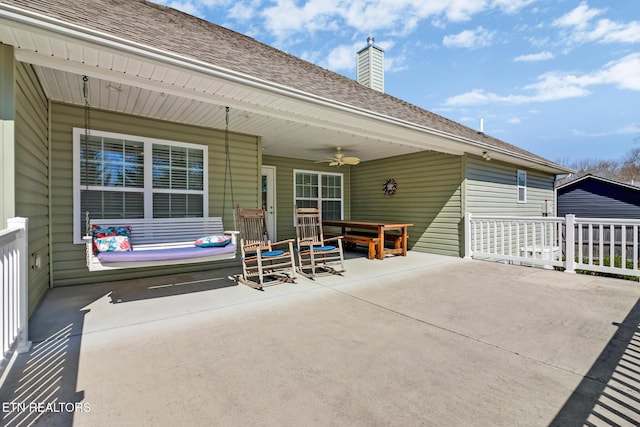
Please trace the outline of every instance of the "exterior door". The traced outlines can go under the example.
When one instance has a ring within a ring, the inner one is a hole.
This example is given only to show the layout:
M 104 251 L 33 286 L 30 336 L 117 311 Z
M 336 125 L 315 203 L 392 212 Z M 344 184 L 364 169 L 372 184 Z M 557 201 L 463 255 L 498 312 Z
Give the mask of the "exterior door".
M 262 166 L 262 199 L 261 201 L 262 205 L 265 209 L 267 216 L 267 225 L 272 242 L 277 240 L 276 217 L 276 186 L 275 184 L 276 170 L 274 166 Z

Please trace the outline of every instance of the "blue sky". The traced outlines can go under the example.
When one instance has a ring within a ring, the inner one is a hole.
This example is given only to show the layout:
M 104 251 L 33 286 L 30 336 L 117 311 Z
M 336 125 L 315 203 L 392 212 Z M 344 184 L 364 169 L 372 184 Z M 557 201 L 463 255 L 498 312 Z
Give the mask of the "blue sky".
M 385 50 L 385 92 L 474 128 L 478 128 L 482 117 L 485 132 L 554 161 L 565 163 L 586 159 L 620 159 L 631 149 L 640 147 L 640 0 L 345 0 L 156 0 L 156 1 L 250 36 L 260 41 L 355 80 L 356 52 L 366 46 L 367 36 L 374 36 L 376 44 Z

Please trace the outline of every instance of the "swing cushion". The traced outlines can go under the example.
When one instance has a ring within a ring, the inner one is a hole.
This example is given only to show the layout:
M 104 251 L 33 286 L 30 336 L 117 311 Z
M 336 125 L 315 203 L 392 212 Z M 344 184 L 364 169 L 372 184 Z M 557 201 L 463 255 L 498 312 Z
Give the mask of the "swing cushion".
M 129 242 L 131 237 L 131 226 L 115 226 L 103 227 L 99 225 L 93 224 L 92 229 L 93 246 L 94 256 L 103 251 L 99 248 L 98 239 L 101 239 L 114 236 L 122 236 L 126 237 Z M 110 242 L 103 242 L 103 248 L 105 244 L 108 246 Z M 113 247 L 116 242 L 111 242 Z M 129 250 L 131 250 L 131 247 L 129 243 Z
M 208 247 L 204 248 L 192 246 L 188 247 L 165 248 L 159 249 L 139 250 L 115 252 L 103 252 L 98 255 L 98 259 L 103 263 L 150 262 L 167 262 L 181 260 L 210 257 L 219 255 L 235 253 L 237 247 L 231 243 L 224 247 Z
M 200 247 L 223 247 L 229 244 L 232 240 L 231 236 L 221 235 L 213 235 L 211 236 L 207 236 L 200 238 L 195 242 L 195 246 Z

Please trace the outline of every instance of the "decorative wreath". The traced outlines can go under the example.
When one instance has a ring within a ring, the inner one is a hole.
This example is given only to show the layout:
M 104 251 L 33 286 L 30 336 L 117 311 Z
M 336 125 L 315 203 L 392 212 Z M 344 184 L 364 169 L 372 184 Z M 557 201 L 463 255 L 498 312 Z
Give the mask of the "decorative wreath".
M 388 178 L 382 186 L 383 191 L 386 196 L 390 196 L 394 194 L 396 192 L 397 186 L 397 182 L 392 178 Z

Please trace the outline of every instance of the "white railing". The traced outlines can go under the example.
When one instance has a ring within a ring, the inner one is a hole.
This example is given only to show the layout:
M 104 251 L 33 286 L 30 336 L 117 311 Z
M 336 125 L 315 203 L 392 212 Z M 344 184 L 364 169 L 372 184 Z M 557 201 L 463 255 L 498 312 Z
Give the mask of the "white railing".
M 514 217 L 475 215 L 467 213 L 465 217 L 465 257 L 492 259 L 536 265 L 551 266 L 563 266 L 561 253 L 563 244 L 562 233 L 564 219 L 551 217 Z
M 577 218 L 572 215 L 568 215 L 566 224 L 567 236 L 567 242 L 570 236 L 574 244 L 567 247 L 566 258 L 566 270 L 572 272 L 576 270 L 584 270 L 623 275 L 640 276 L 640 270 L 638 270 L 639 254 L 639 240 L 640 220 L 597 218 Z
M 635 276 L 640 276 L 639 264 L 639 242 L 640 220 L 597 218 L 576 218 L 573 214 L 563 217 L 515 217 L 474 215 L 467 213 L 465 217 L 465 258 L 488 259 L 549 267 L 561 267 L 570 273 L 580 270 Z
M 14 352 L 21 353 L 29 351 L 31 344 L 28 340 L 28 271 L 27 267 L 28 253 L 27 218 L 12 218 L 7 221 L 8 228 L 0 231 L 0 334 L 2 349 L 2 359 L 0 359 L 0 375 L 11 359 Z

